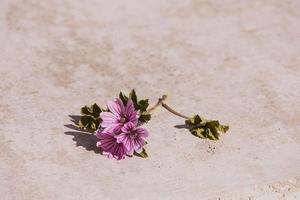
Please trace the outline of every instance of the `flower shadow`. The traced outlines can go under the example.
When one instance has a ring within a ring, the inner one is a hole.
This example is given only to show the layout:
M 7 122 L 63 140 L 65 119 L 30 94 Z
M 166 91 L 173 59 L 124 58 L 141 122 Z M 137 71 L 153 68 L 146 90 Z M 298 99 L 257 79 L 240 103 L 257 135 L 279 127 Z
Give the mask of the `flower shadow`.
M 85 130 L 78 127 L 77 127 L 80 117 L 80 116 L 73 115 L 69 115 L 69 116 L 71 119 L 71 121 L 76 125 L 70 124 L 63 125 L 66 127 L 75 131 L 68 131 L 64 132 L 65 135 L 69 135 L 73 136 L 73 142 L 74 140 L 76 142 L 76 146 L 79 146 L 84 148 L 88 151 L 92 151 L 97 154 L 102 154 L 102 150 L 97 147 L 96 144 L 98 140 L 96 136 L 94 135 L 92 131 Z

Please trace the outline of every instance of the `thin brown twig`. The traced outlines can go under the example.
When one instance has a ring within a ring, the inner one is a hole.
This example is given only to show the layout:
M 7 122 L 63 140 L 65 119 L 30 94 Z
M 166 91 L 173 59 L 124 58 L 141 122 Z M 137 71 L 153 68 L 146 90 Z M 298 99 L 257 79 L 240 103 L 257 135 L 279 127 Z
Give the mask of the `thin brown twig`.
M 160 106 L 161 106 L 164 101 L 166 101 L 167 97 L 167 95 L 163 95 L 162 98 L 160 98 L 156 104 L 152 107 L 149 109 L 148 110 L 149 113 L 153 112 L 155 110 Z
M 163 107 L 167 110 L 175 115 L 176 115 L 185 119 L 189 119 L 190 117 L 187 116 L 176 111 L 163 102 L 162 103 L 162 107 Z
M 176 111 L 166 104 L 165 102 L 167 98 L 167 95 L 163 95 L 153 107 L 148 110 L 148 112 L 152 113 L 150 112 L 152 112 L 160 106 L 161 106 L 173 114 L 183 118 L 185 119 L 189 119 L 190 117 L 187 116 Z

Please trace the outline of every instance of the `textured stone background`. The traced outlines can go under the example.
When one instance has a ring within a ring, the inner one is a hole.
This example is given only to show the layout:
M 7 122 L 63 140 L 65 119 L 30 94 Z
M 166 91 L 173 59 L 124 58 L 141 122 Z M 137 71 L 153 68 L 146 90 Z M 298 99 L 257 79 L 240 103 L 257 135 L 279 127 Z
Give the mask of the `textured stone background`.
M 300 1 L 295 0 L 241 1 L 234 0 L 212 1 L 193 0 L 188 1 L 132 0 L 109 1 L 93 0 L 86 1 L 74 0 L 29 0 L 25 1 L 1 0 L 0 5 L 0 90 L 0 188 L 1 200 L 54 199 L 252 199 L 300 199 L 300 50 Z M 230 131 L 217 142 L 202 141 L 192 136 L 185 129 L 175 129 L 175 125 L 182 124 L 183 120 L 171 115 L 166 110 L 158 110 L 147 127 L 151 133 L 147 150 L 150 155 L 149 159 L 133 158 L 119 162 L 100 155 L 94 147 L 95 138 L 82 131 L 77 131 L 64 126 L 72 123 L 67 115 L 78 114 L 81 106 L 95 102 L 104 105 L 106 100 L 113 98 L 121 90 L 128 91 L 135 87 L 140 97 L 149 97 L 153 105 L 162 94 L 170 94 L 169 104 L 188 115 L 199 113 L 208 118 L 220 120 L 231 127 Z

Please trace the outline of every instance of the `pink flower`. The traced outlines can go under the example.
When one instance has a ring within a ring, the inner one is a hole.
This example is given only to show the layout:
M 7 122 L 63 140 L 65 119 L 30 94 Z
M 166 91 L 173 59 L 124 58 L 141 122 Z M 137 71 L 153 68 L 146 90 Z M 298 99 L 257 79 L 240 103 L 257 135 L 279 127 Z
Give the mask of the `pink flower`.
M 110 112 L 104 112 L 100 113 L 100 117 L 102 120 L 101 127 L 105 128 L 104 129 L 103 132 L 110 133 L 118 133 L 124 125 L 125 124 L 129 122 L 132 122 L 133 124 L 137 124 L 138 119 L 137 118 L 137 112 L 134 107 L 133 103 L 131 99 L 129 99 L 125 107 L 121 99 L 118 98 L 114 101 L 108 101 L 107 106 Z
M 106 133 L 100 132 L 102 131 L 98 131 L 97 130 L 96 135 L 100 140 L 97 143 L 97 147 L 102 149 L 103 151 L 103 155 L 107 155 L 110 158 L 114 158 L 118 160 L 126 158 L 125 157 L 127 149 L 125 147 L 122 143 L 118 143 L 116 137 L 115 139 L 114 134 Z
M 132 122 L 128 122 L 122 127 L 121 132 L 120 134 L 115 136 L 117 138 L 117 142 L 122 144 L 125 146 L 127 155 L 133 155 L 134 151 L 139 152 L 143 149 L 142 148 L 145 144 L 145 139 L 148 135 L 148 131 L 146 129 L 138 127 L 133 123 Z
M 135 151 L 140 152 L 145 144 L 145 139 L 148 135 L 147 130 L 139 127 L 137 127 L 138 119 L 137 112 L 134 107 L 133 100 L 129 99 L 125 107 L 121 99 L 118 98 L 114 101 L 108 101 L 107 105 L 109 112 L 100 112 L 100 117 L 102 120 L 101 127 L 96 133 L 96 135 L 99 140 L 97 143 L 97 147 L 101 148 L 103 150 L 103 154 L 108 156 L 110 158 L 114 158 L 118 160 L 124 159 L 126 155 L 132 156 Z

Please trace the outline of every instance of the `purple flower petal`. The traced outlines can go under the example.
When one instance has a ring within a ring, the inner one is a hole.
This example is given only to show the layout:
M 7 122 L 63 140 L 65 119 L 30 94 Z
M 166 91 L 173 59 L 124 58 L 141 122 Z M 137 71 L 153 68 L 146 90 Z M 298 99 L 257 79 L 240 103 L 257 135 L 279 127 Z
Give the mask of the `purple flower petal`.
M 135 129 L 135 124 L 131 122 L 129 122 L 125 124 L 124 125 L 121 130 L 123 133 L 129 133 L 130 131 Z
M 105 133 L 102 133 L 98 134 L 100 141 L 97 142 L 97 147 L 102 148 L 103 152 L 103 154 L 108 156 L 110 158 L 114 158 L 118 160 L 123 159 L 125 158 L 126 152 L 127 151 L 125 147 L 122 143 L 117 143 L 117 140 L 113 135 Z
M 140 154 L 143 150 L 143 148 L 142 148 L 135 150 L 136 152 Z
M 115 124 L 111 124 L 110 126 L 103 128 L 105 129 L 101 132 L 106 133 L 118 134 L 120 131 L 123 125 L 122 123 L 117 123 Z
M 144 145 L 145 144 L 145 140 L 141 138 L 138 138 L 134 140 L 134 150 L 136 151 L 140 151 Z
M 125 115 L 127 119 L 128 122 L 133 122 L 131 123 L 137 124 L 137 113 L 134 107 L 133 101 L 130 99 L 129 99 L 126 105 L 125 111 Z
M 140 151 L 143 147 L 145 144 L 145 142 L 144 137 L 145 139 L 148 135 L 148 131 L 146 129 L 140 128 L 136 128 L 136 125 L 131 122 L 128 122 L 122 127 L 121 132 L 120 134 L 115 136 L 117 140 L 118 143 L 122 143 L 126 149 L 127 151 L 125 152 L 129 155 L 133 155 L 134 151 Z
M 108 101 L 107 105 L 110 112 L 104 112 L 100 113 L 100 117 L 102 120 L 101 127 L 105 128 L 104 132 L 111 132 L 115 133 L 120 131 L 120 130 L 126 123 L 130 122 L 136 125 L 138 120 L 137 117 L 137 112 L 134 107 L 133 103 L 131 99 L 129 99 L 125 109 L 122 100 L 118 99 L 114 100 L 116 101 Z
M 113 114 L 109 112 L 101 112 L 100 115 L 100 117 L 102 120 L 101 126 L 103 127 L 107 127 L 113 124 L 117 124 L 118 123 L 118 119 L 117 116 L 116 116 Z
M 128 135 L 129 134 L 123 133 L 122 133 L 118 136 L 116 136 L 117 141 L 118 143 L 122 143 L 125 147 L 127 151 L 128 156 L 129 155 L 133 155 L 129 153 L 134 150 L 134 144 L 133 140 L 130 139 Z
M 107 104 L 108 107 L 111 112 L 116 116 L 121 116 L 124 112 L 125 108 L 124 110 L 124 105 L 122 101 L 118 98 L 114 101 L 108 101 Z
M 144 138 L 148 137 L 149 134 L 147 130 L 143 128 L 139 128 L 141 127 L 137 128 L 136 129 L 137 134 L 138 132 L 139 137 Z

